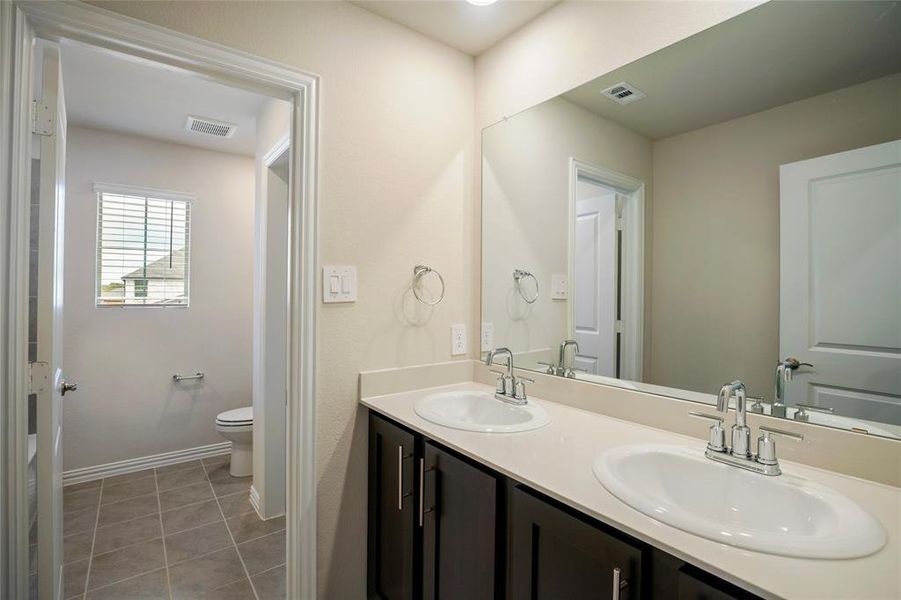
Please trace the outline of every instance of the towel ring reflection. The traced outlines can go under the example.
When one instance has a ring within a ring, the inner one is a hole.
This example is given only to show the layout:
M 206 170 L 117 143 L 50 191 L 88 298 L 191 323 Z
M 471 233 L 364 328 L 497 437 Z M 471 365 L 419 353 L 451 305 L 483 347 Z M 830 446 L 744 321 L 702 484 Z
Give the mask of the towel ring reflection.
M 518 292 L 524 301 L 530 304 L 536 302 L 539 297 L 539 281 L 532 273 L 521 269 L 515 269 L 513 272 L 513 276 L 516 286 Z M 522 280 L 526 278 L 530 278 L 534 281 L 535 289 L 534 296 L 530 297 L 527 296 L 522 287 Z
M 418 301 L 428 306 L 434 306 L 440 303 L 444 299 L 446 289 L 444 280 L 441 274 L 437 271 L 427 266 L 421 265 L 416 265 L 413 270 L 414 275 L 414 279 L 412 287 L 413 294 Z M 420 296 L 419 289 L 423 278 L 429 273 L 433 273 L 437 276 L 441 286 L 441 291 L 438 297 L 432 301 L 427 301 Z

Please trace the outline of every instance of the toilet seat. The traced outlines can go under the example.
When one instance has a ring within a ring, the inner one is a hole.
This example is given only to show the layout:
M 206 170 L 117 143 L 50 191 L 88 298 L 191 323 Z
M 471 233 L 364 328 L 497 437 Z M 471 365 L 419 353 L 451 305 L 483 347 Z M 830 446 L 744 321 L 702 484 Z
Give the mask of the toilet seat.
M 216 425 L 222 427 L 245 427 L 253 425 L 253 411 L 252 406 L 230 410 L 220 413 L 216 419 Z

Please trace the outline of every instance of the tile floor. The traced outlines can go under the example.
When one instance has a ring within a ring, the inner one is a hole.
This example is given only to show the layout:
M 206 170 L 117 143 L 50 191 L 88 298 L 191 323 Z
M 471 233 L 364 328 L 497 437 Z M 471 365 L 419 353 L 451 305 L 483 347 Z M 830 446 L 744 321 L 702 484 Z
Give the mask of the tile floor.
M 64 593 L 65 599 L 166 600 L 285 600 L 285 517 L 264 521 L 256 515 L 249 501 L 250 478 L 231 478 L 226 456 L 177 464 L 65 487 L 64 492 Z

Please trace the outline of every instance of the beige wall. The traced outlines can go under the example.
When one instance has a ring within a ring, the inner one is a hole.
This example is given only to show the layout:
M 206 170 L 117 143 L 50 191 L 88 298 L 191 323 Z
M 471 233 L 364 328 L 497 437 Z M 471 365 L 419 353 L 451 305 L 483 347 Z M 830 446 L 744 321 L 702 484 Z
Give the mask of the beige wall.
M 344 2 L 239 3 L 207 2 L 95 2 L 98 6 L 320 74 L 322 78 L 320 148 L 321 264 L 354 264 L 358 267 L 360 301 L 354 305 L 319 306 L 318 497 L 319 590 L 321 598 L 363 598 L 365 586 L 365 537 L 366 431 L 365 412 L 357 406 L 358 371 L 449 359 L 449 327 L 453 322 L 469 324 L 470 355 L 474 355 L 479 309 L 479 254 L 477 128 L 556 95 L 570 88 L 741 12 L 753 3 L 562 3 L 483 55 L 476 69 L 472 58 Z M 430 313 L 413 313 L 407 291 L 413 264 L 420 262 L 439 268 L 449 284 L 446 300 Z
M 570 158 L 575 157 L 597 166 L 619 172 L 646 182 L 646 204 L 651 205 L 651 141 L 562 98 L 558 96 L 485 130 L 482 137 L 483 213 L 484 231 L 482 273 L 482 321 L 493 323 L 496 346 L 505 345 L 517 353 L 551 348 L 555 352 L 558 345 L 568 337 L 568 301 L 550 299 L 551 274 L 568 274 L 569 222 L 570 217 L 569 194 Z M 535 303 L 528 305 L 515 292 L 511 274 L 516 267 L 534 272 L 541 283 L 541 294 Z M 534 357 L 541 360 L 557 359 L 550 356 Z
M 64 470 L 79 468 L 225 441 L 214 429 L 217 413 L 251 404 L 251 359 L 254 177 L 254 159 L 144 138 L 70 126 L 67 146 L 64 311 L 64 365 L 78 380 L 79 392 L 64 403 Z M 97 205 L 94 182 L 115 183 L 195 193 L 191 217 L 191 299 L 190 308 L 95 308 Z M 172 384 L 171 374 L 197 371 L 205 372 L 204 385 Z
M 752 395 L 772 398 L 773 372 L 778 359 L 779 279 L 779 165 L 901 138 L 901 73 L 655 142 L 653 146 L 654 198 L 652 290 L 655 298 L 651 315 L 651 383 L 713 393 L 727 378 L 742 378 Z
M 355 599 L 365 597 L 367 412 L 358 407 L 358 372 L 366 369 L 450 360 L 450 324 L 468 323 L 472 345 L 473 225 L 473 58 L 344 2 L 101 2 L 102 7 L 317 73 L 322 77 L 320 137 L 320 263 L 358 266 L 359 300 L 356 304 L 318 306 L 318 529 L 320 598 Z M 420 262 L 441 270 L 449 290 L 443 302 L 414 325 L 405 320 L 402 310 L 414 265 Z

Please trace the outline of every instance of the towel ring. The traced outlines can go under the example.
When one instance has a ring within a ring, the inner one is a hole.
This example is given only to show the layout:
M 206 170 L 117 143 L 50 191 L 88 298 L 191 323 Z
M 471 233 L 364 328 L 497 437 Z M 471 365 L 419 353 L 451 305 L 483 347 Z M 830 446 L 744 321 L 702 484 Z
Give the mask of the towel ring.
M 519 294 L 525 302 L 531 304 L 537 301 L 539 297 L 539 281 L 532 273 L 521 269 L 515 269 L 513 272 L 513 277 Z M 535 287 L 535 293 L 531 298 L 526 295 L 521 284 L 523 279 L 530 278 L 534 281 Z
M 417 265 L 413 268 L 414 278 L 412 288 L 413 294 L 418 301 L 428 306 L 434 306 L 440 303 L 444 299 L 446 289 L 444 280 L 441 274 L 437 271 L 427 266 L 421 265 Z M 428 273 L 434 273 L 438 278 L 441 285 L 441 291 L 439 296 L 434 301 L 427 301 L 420 296 L 419 289 L 422 280 Z

